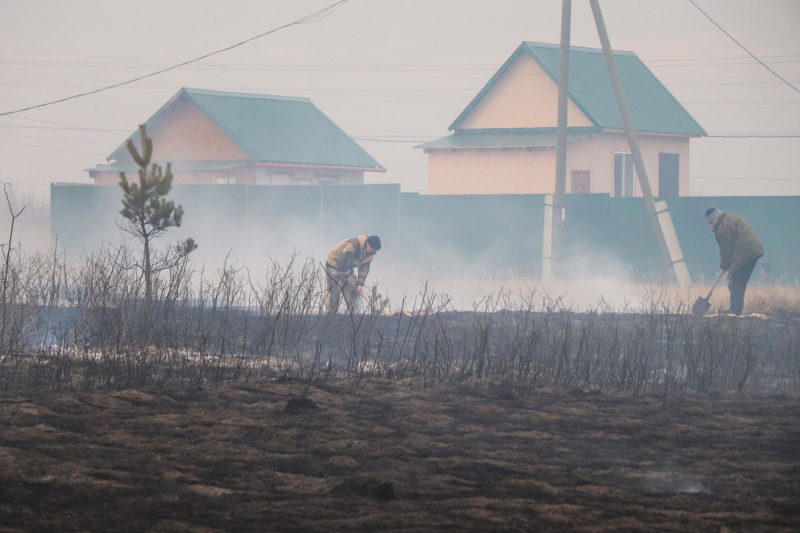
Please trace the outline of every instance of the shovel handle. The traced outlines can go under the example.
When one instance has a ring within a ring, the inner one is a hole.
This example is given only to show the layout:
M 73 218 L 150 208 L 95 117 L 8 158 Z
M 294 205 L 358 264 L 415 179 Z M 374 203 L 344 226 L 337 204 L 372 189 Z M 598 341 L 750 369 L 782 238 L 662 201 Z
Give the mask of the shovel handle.
M 714 289 L 719 280 L 725 272 L 721 271 L 720 271 L 711 287 L 711 288 L 708 294 L 705 299 L 708 300 L 711 296 Z

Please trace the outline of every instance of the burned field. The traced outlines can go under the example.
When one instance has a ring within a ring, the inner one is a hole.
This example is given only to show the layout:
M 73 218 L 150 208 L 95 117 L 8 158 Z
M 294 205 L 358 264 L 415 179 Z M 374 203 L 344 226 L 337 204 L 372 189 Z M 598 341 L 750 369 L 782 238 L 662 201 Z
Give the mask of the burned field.
M 211 321 L 201 328 L 207 342 L 221 336 L 238 349 L 214 356 L 157 346 L 115 353 L 112 346 L 53 351 L 3 359 L 0 404 L 0 531 L 625 531 L 788 531 L 800 529 L 800 427 L 797 317 L 697 317 L 666 312 L 576 314 L 554 307 L 535 312 L 423 313 L 385 317 L 296 315 L 246 324 L 241 316 L 216 329 Z M 242 331 L 247 331 L 247 355 L 242 355 Z
M 800 492 L 800 413 L 797 399 L 784 396 L 756 397 L 739 391 L 687 397 L 666 404 L 654 397 L 626 398 L 610 393 L 536 391 L 524 396 L 494 387 L 442 384 L 421 390 L 406 382 L 381 379 L 314 385 L 281 379 L 268 382 L 210 390 L 149 393 L 132 390 L 16 395 L 2 399 L 0 450 L 0 530 L 5 531 L 615 531 L 788 531 L 800 528 L 797 496 Z

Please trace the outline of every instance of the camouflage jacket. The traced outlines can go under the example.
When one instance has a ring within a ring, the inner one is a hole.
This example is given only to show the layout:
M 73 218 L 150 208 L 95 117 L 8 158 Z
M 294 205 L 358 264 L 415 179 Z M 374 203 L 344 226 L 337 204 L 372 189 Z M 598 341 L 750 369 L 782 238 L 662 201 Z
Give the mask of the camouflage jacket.
M 369 272 L 371 263 L 373 256 L 366 254 L 366 244 L 367 236 L 362 235 L 357 237 L 344 240 L 332 249 L 326 259 L 326 267 L 335 271 L 334 273 L 342 275 L 347 274 L 352 274 L 354 269 L 358 267 L 358 275 L 357 286 L 363 286 Z
M 744 263 L 762 256 L 764 252 L 761 243 L 749 224 L 742 218 L 734 214 L 723 213 L 713 228 L 720 253 L 720 269 L 732 271 Z

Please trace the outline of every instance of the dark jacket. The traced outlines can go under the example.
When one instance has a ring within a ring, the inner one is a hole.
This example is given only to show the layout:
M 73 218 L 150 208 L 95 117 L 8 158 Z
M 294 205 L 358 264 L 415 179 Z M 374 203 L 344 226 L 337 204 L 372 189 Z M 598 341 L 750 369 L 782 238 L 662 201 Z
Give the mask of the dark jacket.
M 731 272 L 744 263 L 762 256 L 764 252 L 761 243 L 749 224 L 742 218 L 733 214 L 723 213 L 718 220 L 713 229 L 720 252 L 720 268 Z

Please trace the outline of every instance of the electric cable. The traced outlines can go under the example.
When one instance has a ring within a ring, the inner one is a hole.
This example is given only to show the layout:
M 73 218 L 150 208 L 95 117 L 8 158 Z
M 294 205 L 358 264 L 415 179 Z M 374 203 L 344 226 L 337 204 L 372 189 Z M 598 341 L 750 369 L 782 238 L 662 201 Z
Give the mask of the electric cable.
M 694 0 L 689 0 L 690 3 L 696 8 L 719 29 L 760 64 L 770 72 L 798 93 L 800 93 L 800 90 L 778 74 L 752 53 L 723 28 L 697 5 Z
M 200 61 L 204 59 L 238 47 L 250 42 L 291 26 L 319 21 L 327 17 L 349 0 L 339 0 L 333 4 L 299 19 L 250 38 L 236 44 L 227 47 L 181 63 L 129 80 L 97 89 L 48 102 L 11 111 L 0 113 L 0 116 L 6 116 L 34 109 L 48 106 L 78 98 L 98 93 L 129 84 L 167 72 Z

